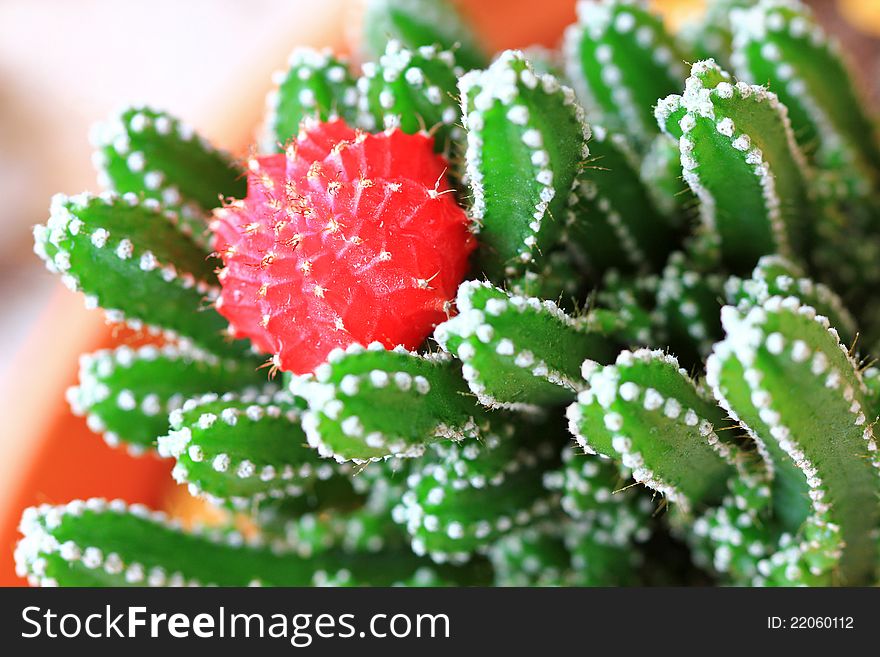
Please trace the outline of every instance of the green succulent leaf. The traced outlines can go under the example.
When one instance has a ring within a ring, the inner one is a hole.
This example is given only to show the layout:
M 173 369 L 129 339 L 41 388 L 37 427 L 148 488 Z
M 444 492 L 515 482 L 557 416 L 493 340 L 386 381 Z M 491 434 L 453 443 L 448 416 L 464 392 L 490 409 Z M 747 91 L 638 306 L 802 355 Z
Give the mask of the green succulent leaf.
M 131 454 L 139 454 L 155 448 L 157 438 L 168 430 L 168 413 L 180 408 L 189 396 L 211 392 L 222 393 L 249 387 L 271 387 L 267 382 L 265 373 L 258 371 L 249 363 L 231 359 L 223 359 L 198 349 L 167 345 L 162 347 L 148 346 L 135 349 L 125 346 L 84 355 L 80 360 L 79 384 L 68 391 L 68 399 L 75 413 L 86 416 L 88 426 L 101 435 L 110 446 L 125 444 Z
M 476 421 L 482 413 L 467 389 L 455 362 L 447 354 L 419 355 L 402 349 L 386 350 L 378 342 L 366 349 L 355 344 L 344 351 L 335 349 L 328 357 L 328 361 L 317 368 L 314 374 L 293 378 L 291 391 L 307 400 L 308 406 L 302 422 L 309 443 L 322 456 L 330 456 L 341 462 L 350 460 L 358 463 L 382 459 L 391 456 L 420 456 L 429 442 L 444 439 L 459 440 L 478 433 Z
M 454 50 L 459 63 L 467 70 L 484 67 L 489 60 L 471 29 L 452 3 L 447 0 L 367 0 L 363 20 L 363 48 L 371 58 L 378 58 L 385 50 L 386 43 L 393 38 L 412 51 L 422 46 L 439 45 L 443 50 Z
M 534 410 L 537 405 L 558 403 L 572 400 L 582 385 L 579 376 L 579 364 L 584 358 L 611 359 L 613 352 L 608 339 L 596 331 L 588 316 L 580 319 L 569 317 L 551 301 L 509 294 L 485 282 L 467 281 L 460 286 L 457 296 L 458 315 L 435 328 L 434 338 L 444 349 L 458 357 L 463 363 L 462 372 L 470 389 L 484 406 L 520 410 Z
M 560 240 L 564 223 L 564 213 L 571 200 L 570 193 L 589 153 L 586 143 L 590 135 L 581 106 L 576 102 L 573 91 L 549 74 L 538 74 L 520 51 L 504 51 L 488 69 L 468 72 L 459 80 L 464 124 L 467 131 L 466 179 L 472 194 L 471 212 L 481 245 L 479 266 L 495 281 L 520 275 Z
M 309 118 L 324 121 L 339 117 L 352 124 L 356 121 L 358 97 L 357 88 L 348 68 L 348 62 L 329 51 L 301 47 L 294 50 L 288 58 L 288 70 L 275 73 L 274 80 L 277 86 L 267 95 L 263 143 L 263 149 L 267 152 L 282 152 L 288 142 L 297 136 L 304 119 Z
M 121 194 L 132 192 L 142 199 L 150 199 L 161 204 L 164 209 L 178 214 L 178 228 L 202 246 L 208 247 L 206 212 L 220 205 L 223 197 L 243 198 L 247 189 L 244 171 L 230 155 L 216 149 L 189 126 L 168 114 L 146 107 L 129 107 L 106 122 L 96 125 L 91 136 L 95 150 L 94 161 L 99 173 L 100 182 L 106 187 Z
M 233 342 L 226 333 L 227 323 L 210 305 L 220 294 L 214 269 L 217 262 L 208 257 L 193 243 L 181 238 L 176 228 L 176 216 L 162 211 L 155 202 L 140 201 L 132 195 L 119 196 L 109 193 L 98 196 L 85 194 L 72 197 L 56 195 L 53 199 L 47 224 L 35 228 L 35 249 L 44 259 L 49 270 L 62 276 L 62 281 L 71 289 L 85 294 L 87 308 L 102 307 L 110 322 L 123 322 L 135 329 L 142 329 L 171 340 L 195 344 L 221 356 L 242 357 L 250 352 L 242 341 Z

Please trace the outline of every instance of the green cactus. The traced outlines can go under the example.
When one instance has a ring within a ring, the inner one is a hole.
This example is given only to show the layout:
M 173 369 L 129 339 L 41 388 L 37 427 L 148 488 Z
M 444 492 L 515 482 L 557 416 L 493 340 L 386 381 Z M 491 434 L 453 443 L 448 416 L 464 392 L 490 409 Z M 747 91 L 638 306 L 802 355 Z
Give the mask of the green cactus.
M 710 59 L 693 65 L 683 96 L 673 95 L 662 100 L 656 107 L 657 120 L 662 129 L 679 140 L 684 177 L 700 201 L 700 213 L 705 229 L 719 241 L 724 264 L 735 272 L 752 267 L 760 256 L 777 252 L 790 257 L 808 258 L 816 223 L 812 197 L 811 176 L 802 153 L 795 142 L 786 109 L 776 96 L 763 87 L 731 82 L 731 77 Z
M 638 271 L 659 269 L 674 242 L 671 227 L 665 218 L 655 206 L 647 187 L 641 178 L 639 160 L 623 135 L 610 133 L 600 126 L 593 126 L 589 163 L 578 179 L 574 194 L 575 202 L 567 209 L 566 222 L 569 244 L 586 262 L 589 269 L 596 277 L 611 267 L 627 268 Z
M 357 81 L 361 94 L 361 124 L 373 130 L 398 127 L 407 133 L 428 132 L 434 135 L 436 150 L 449 154 L 453 144 L 461 143 L 463 132 L 461 126 L 461 110 L 457 98 L 457 80 L 464 73 L 456 63 L 455 54 L 450 51 L 439 50 L 434 46 L 423 46 L 415 50 L 407 50 L 398 41 L 390 41 L 378 63 L 369 62 L 363 66 L 364 75 Z
M 880 143 L 872 120 L 864 110 L 855 84 L 842 58 L 839 45 L 827 37 L 806 6 L 798 0 L 759 0 L 754 6 L 732 14 L 733 42 L 732 67 L 742 79 L 770 85 L 787 108 L 799 142 L 806 152 L 824 169 L 834 172 L 844 188 L 844 195 L 866 197 L 880 181 Z
M 251 312 L 235 282 L 221 263 L 237 246 L 213 247 L 207 231 L 235 226 L 220 220 L 252 200 L 239 164 L 167 115 L 142 107 L 125 110 L 94 133 L 104 194 L 54 197 L 48 222 L 34 229 L 34 251 L 65 284 L 134 332 L 136 341 L 82 357 L 78 384 L 67 393 L 71 408 L 110 444 L 167 458 L 173 478 L 222 517 L 208 529 L 186 529 L 160 511 L 98 499 L 26 510 L 16 555 L 18 573 L 36 585 L 395 585 L 602 586 L 711 583 L 742 586 L 873 585 L 880 581 L 880 454 L 873 431 L 880 412 L 880 371 L 871 352 L 880 341 L 880 202 L 877 195 L 880 148 L 838 50 L 795 0 L 717 0 L 688 40 L 700 57 L 714 57 L 754 85 L 736 81 L 712 60 L 694 61 L 639 0 L 583 0 L 561 51 L 536 48 L 489 55 L 449 3 L 424 0 L 367 0 L 360 44 L 373 55 L 359 80 L 345 59 L 327 51 L 297 49 L 270 96 L 262 135 L 267 169 L 295 156 L 298 134 L 305 150 L 324 148 L 306 135 L 328 119 L 359 148 L 371 132 L 432 133 L 436 152 L 422 154 L 449 170 L 450 200 L 468 211 L 478 250 L 431 308 L 434 339 L 379 337 L 345 341 L 309 372 L 287 372 L 274 344 L 251 332 L 263 355 L 222 317 L 234 303 Z M 271 185 L 260 187 L 268 202 L 247 207 L 257 220 L 316 193 L 334 216 L 365 195 L 391 203 L 400 186 L 361 175 L 348 197 L 334 197 L 342 186 L 284 183 L 285 204 Z M 307 300 L 279 274 L 260 273 L 257 297 L 276 296 L 286 308 Z M 420 274 L 414 289 L 394 273 L 381 280 L 393 296 L 413 300 L 435 284 Z M 243 249 L 280 243 L 285 216 L 258 234 L 245 224 Z M 326 154 L 356 179 L 363 162 L 347 142 Z M 365 245 L 333 217 L 326 224 L 343 251 Z M 321 286 L 307 293 L 349 295 L 358 316 L 359 291 Z M 322 253 L 302 271 L 333 272 Z M 383 161 L 406 178 L 410 162 Z M 407 235 L 400 234 L 394 255 L 408 255 Z M 438 264 L 450 250 L 437 242 Z M 339 314 L 336 331 L 351 331 Z M 283 245 L 300 249 L 299 234 Z
M 362 47 L 370 57 L 378 57 L 385 51 L 386 43 L 391 40 L 397 40 L 406 48 L 413 50 L 423 46 L 438 45 L 445 50 L 454 50 L 459 63 L 467 70 L 486 66 L 488 60 L 475 35 L 449 0 L 367 0 L 363 19 L 362 36 Z
M 719 399 L 747 426 L 769 462 L 780 467 L 780 477 L 794 478 L 792 463 L 799 472 L 800 493 L 811 502 L 812 511 L 839 527 L 845 546 L 840 563 L 840 577 L 849 584 L 873 581 L 877 564 L 877 523 L 880 513 L 877 503 L 880 461 L 872 427 L 865 414 L 865 387 L 858 367 L 825 317 L 795 297 L 771 296 L 762 302 L 754 303 L 746 312 L 727 307 L 721 312 L 728 338 L 716 346 L 714 358 L 709 365 L 710 377 Z M 827 432 L 832 432 L 836 439 L 826 440 Z M 748 422 L 757 415 L 758 422 Z M 729 360 L 734 366 L 724 367 Z
M 266 101 L 267 108 L 263 136 L 263 150 L 267 152 L 281 152 L 289 141 L 297 135 L 301 122 L 307 117 L 319 120 L 327 120 L 335 116 L 353 122 L 357 115 L 358 94 L 346 60 L 338 58 L 330 51 L 319 51 L 308 48 L 298 48 L 289 55 L 287 71 L 279 71 L 275 75 L 276 88 L 268 94 Z
M 88 427 L 102 435 L 105 441 L 113 447 L 123 442 L 131 453 L 137 454 L 156 447 L 156 439 L 168 428 L 168 415 L 181 407 L 190 396 L 217 390 L 223 392 L 245 388 L 271 388 L 264 375 L 238 360 L 222 359 L 201 350 L 167 345 L 160 347 L 146 346 L 135 350 L 126 346 L 85 355 L 80 358 L 79 385 L 68 390 L 68 399 L 75 414 L 86 416 Z
M 594 361 L 586 360 L 581 368 L 589 386 L 567 410 L 571 430 L 577 441 L 586 452 L 617 458 L 632 471 L 632 477 L 686 510 L 711 504 L 721 498 L 727 480 L 734 475 L 741 456 L 737 447 L 716 433 L 725 423 L 720 410 L 680 367 L 676 359 L 662 352 L 643 349 L 634 352 L 622 351 L 614 364 L 603 367 Z
M 130 192 L 123 196 L 107 193 L 100 196 L 82 195 L 71 197 L 56 195 L 53 199 L 48 223 L 35 228 L 36 247 L 50 271 L 59 273 L 68 288 L 85 293 L 86 307 L 104 307 L 109 321 L 168 338 L 190 342 L 220 355 L 244 356 L 248 347 L 227 337 L 225 321 L 208 306 L 219 294 L 214 261 L 188 240 L 177 238 L 177 215 L 166 211 L 149 199 L 141 201 Z
M 492 428 L 485 431 L 480 441 L 469 439 L 453 445 L 434 444 L 407 479 L 407 488 L 394 512 L 395 518 L 404 525 L 412 538 L 412 550 L 419 555 L 427 554 L 437 563 L 463 563 L 470 559 L 473 552 L 483 550 L 496 539 L 517 527 L 522 527 L 550 513 L 558 504 L 554 493 L 543 488 L 543 471 L 558 462 L 559 445 L 528 434 L 538 431 L 527 426 L 518 430 L 511 424 L 502 424 L 497 431 Z
M 570 193 L 589 153 L 586 143 L 590 135 L 582 109 L 575 101 L 574 93 L 550 74 L 538 74 L 519 51 L 505 51 L 488 69 L 469 72 L 459 79 L 464 125 L 467 131 L 466 178 L 472 194 L 471 212 L 481 244 L 480 266 L 494 282 L 519 274 L 559 241 L 565 208 L 571 203 Z
M 508 294 L 488 283 L 469 281 L 459 287 L 457 299 L 459 315 L 435 328 L 434 338 L 444 349 L 457 356 L 462 363 L 462 373 L 469 387 L 480 403 L 490 408 L 505 408 L 517 410 L 535 409 L 535 404 L 551 404 L 570 400 L 581 387 L 577 363 L 586 358 L 610 358 L 612 354 L 608 340 L 597 332 L 587 316 L 580 319 L 569 317 L 552 302 Z
M 408 551 L 375 553 L 364 551 L 338 549 L 307 557 L 297 556 L 294 547 L 283 544 L 267 544 L 259 538 L 248 539 L 236 531 L 187 532 L 160 512 L 152 512 L 141 505 L 129 506 L 117 500 L 90 499 L 56 507 L 46 505 L 28 510 L 23 517 L 21 530 L 25 537 L 16 549 L 16 565 L 34 584 L 76 586 L 181 586 L 204 585 L 237 586 L 284 585 L 288 586 L 425 584 L 454 583 L 458 573 L 447 568 L 447 577 Z M 465 583 L 469 579 L 467 570 L 459 575 Z
M 262 500 L 303 496 L 316 481 L 336 476 L 351 477 L 351 467 L 323 459 L 309 445 L 300 423 L 305 403 L 284 391 L 272 395 L 249 393 L 238 395 L 230 392 L 220 396 L 211 394 L 189 400 L 169 415 L 170 433 L 158 439 L 159 454 L 177 459 L 172 475 L 178 483 L 187 483 L 192 494 L 206 496 L 216 504 L 226 500 L 238 509 L 246 510 Z M 240 440 L 243 433 L 249 437 L 247 441 Z
M 631 0 L 580 0 L 577 5 L 579 21 L 567 29 L 565 37 L 565 52 L 566 72 L 593 120 L 614 131 L 626 135 L 645 148 L 658 131 L 650 111 L 656 101 L 678 89 L 686 71 L 684 62 L 690 59 L 682 47 L 665 29 L 661 19 L 651 13 L 644 2 Z
M 230 156 L 214 148 L 190 127 L 166 113 L 146 107 L 134 107 L 125 109 L 105 123 L 96 124 L 90 139 L 96 150 L 93 157 L 101 185 L 120 194 L 132 193 L 162 204 L 164 211 L 176 214 L 178 228 L 200 244 L 206 245 L 206 213 L 218 205 L 218 199 L 225 197 L 242 197 L 245 191 L 244 172 Z
M 356 345 L 346 350 L 332 351 L 327 361 L 312 374 L 293 379 L 290 390 L 306 400 L 308 405 L 302 423 L 308 442 L 321 456 L 334 458 L 338 461 L 366 462 L 392 456 L 417 456 L 423 453 L 426 443 L 432 440 L 449 439 L 457 440 L 477 434 L 481 410 L 465 393 L 466 388 L 454 360 L 444 354 L 420 355 L 403 350 L 387 351 L 378 342 L 366 350 Z M 402 405 L 408 409 L 406 415 L 397 411 Z

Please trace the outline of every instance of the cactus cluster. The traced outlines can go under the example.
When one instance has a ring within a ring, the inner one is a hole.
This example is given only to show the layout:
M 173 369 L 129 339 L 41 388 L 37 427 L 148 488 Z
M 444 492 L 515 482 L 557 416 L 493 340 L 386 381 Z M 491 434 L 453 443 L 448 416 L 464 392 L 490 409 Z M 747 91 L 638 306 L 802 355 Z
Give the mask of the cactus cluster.
M 96 163 L 105 193 L 53 198 L 49 221 L 35 228 L 35 251 L 86 303 L 146 336 L 149 344 L 86 355 L 69 403 L 107 443 L 172 460 L 174 479 L 226 513 L 221 523 L 193 531 L 159 511 L 100 498 L 27 510 L 15 558 L 21 575 L 38 585 L 627 585 L 631 584 L 868 585 L 880 582 L 880 454 L 873 428 L 880 412 L 880 370 L 872 366 L 880 325 L 876 288 L 880 277 L 880 142 L 841 52 L 799 0 L 712 0 L 706 18 L 675 36 L 638 0 L 582 0 L 558 51 L 535 48 L 488 56 L 453 5 L 432 0 L 370 0 L 363 15 L 361 70 L 332 53 L 298 49 L 270 95 L 259 156 L 240 163 L 164 112 L 130 108 L 95 130 Z M 469 234 L 455 242 L 439 220 L 441 206 L 452 224 L 460 213 Z M 415 216 L 428 227 L 409 237 L 403 227 Z

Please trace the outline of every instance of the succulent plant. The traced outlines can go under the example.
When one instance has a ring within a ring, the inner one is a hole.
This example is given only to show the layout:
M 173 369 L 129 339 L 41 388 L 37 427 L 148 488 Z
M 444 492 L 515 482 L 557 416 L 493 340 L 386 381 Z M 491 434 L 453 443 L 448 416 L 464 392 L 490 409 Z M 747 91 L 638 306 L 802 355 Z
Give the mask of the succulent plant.
M 636 0 L 582 0 L 561 51 L 505 51 L 490 59 L 451 4 L 415 0 L 369 0 L 363 13 L 362 50 L 374 58 L 357 71 L 335 54 L 297 48 L 268 99 L 260 156 L 241 161 L 219 151 L 168 115 L 143 107 L 125 110 L 94 133 L 103 194 L 54 197 L 48 222 L 35 228 L 35 252 L 88 304 L 143 335 L 141 342 L 85 356 L 69 403 L 111 445 L 174 460 L 173 478 L 224 514 L 210 528 L 187 528 L 161 511 L 99 499 L 28 509 L 16 555 L 20 574 L 39 585 L 618 585 L 691 582 L 673 563 L 687 563 L 723 585 L 871 585 L 880 577 L 880 455 L 873 429 L 880 410 L 880 376 L 869 351 L 880 332 L 876 292 L 880 154 L 869 110 L 860 102 L 839 49 L 795 0 L 717 0 L 697 30 L 680 38 Z

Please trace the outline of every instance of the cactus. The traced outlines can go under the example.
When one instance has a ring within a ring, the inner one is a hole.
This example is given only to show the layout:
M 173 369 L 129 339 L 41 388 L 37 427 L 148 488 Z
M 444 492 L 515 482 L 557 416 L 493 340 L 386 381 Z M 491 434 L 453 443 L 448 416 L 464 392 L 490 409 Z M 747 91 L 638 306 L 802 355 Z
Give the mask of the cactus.
M 477 226 L 481 247 L 480 265 L 493 281 L 514 276 L 552 247 L 559 240 L 564 210 L 570 203 L 570 192 L 589 152 L 586 142 L 590 135 L 582 109 L 575 101 L 573 92 L 550 74 L 537 74 L 521 52 L 505 51 L 488 69 L 468 72 L 459 80 L 464 124 L 467 131 L 466 176 L 472 195 L 471 214 Z
M 828 38 L 803 3 L 788 0 L 760 0 L 753 6 L 732 13 L 733 41 L 732 67 L 742 79 L 770 85 L 788 109 L 798 140 L 807 153 L 825 169 L 837 175 L 846 195 L 864 197 L 877 187 L 880 162 L 880 143 L 872 120 L 862 108 L 858 92 L 846 65 L 842 60 L 839 44 Z
M 755 84 L 737 82 L 711 59 L 695 60 L 638 0 L 583 0 L 563 48 L 487 53 L 448 2 L 369 0 L 363 15 L 361 76 L 332 52 L 297 48 L 268 99 L 261 155 L 248 158 L 246 170 L 165 113 L 141 107 L 126 109 L 94 133 L 104 193 L 54 197 L 48 222 L 34 229 L 34 249 L 49 270 L 125 330 L 118 345 L 83 357 L 69 404 L 107 443 L 168 460 L 173 479 L 217 512 L 209 527 L 186 527 L 160 510 L 96 499 L 26 510 L 16 555 L 17 571 L 34 585 L 392 585 L 603 586 L 711 583 L 742 586 L 873 585 L 880 581 L 880 455 L 873 429 L 880 413 L 880 372 L 871 350 L 880 342 L 877 145 L 839 53 L 796 0 L 716 0 L 689 44 Z
M 178 228 L 202 245 L 206 245 L 206 213 L 218 205 L 220 197 L 240 197 L 244 192 L 243 172 L 229 155 L 215 149 L 189 126 L 166 113 L 146 107 L 132 107 L 124 110 L 104 123 L 97 124 L 91 135 L 91 141 L 96 150 L 93 159 L 102 185 L 121 194 L 132 193 L 162 204 L 164 211 L 176 214 Z
M 58 195 L 53 198 L 48 222 L 34 230 L 37 249 L 50 271 L 59 272 L 68 288 L 85 293 L 86 307 L 104 307 L 108 320 L 172 340 L 182 340 L 221 354 L 243 357 L 247 352 L 247 347 L 228 338 L 224 320 L 207 306 L 220 294 L 213 262 L 193 243 L 176 237 L 177 216 L 146 200 L 140 201 L 131 191 L 122 197 L 109 192 L 100 196 L 84 195 L 69 197 Z
M 465 393 L 464 383 L 454 361 L 445 354 L 421 355 L 401 350 L 387 351 L 377 342 L 367 349 L 357 346 L 331 352 L 327 362 L 319 366 L 313 375 L 303 375 L 292 380 L 291 390 L 305 399 L 308 405 L 302 424 L 309 443 L 321 456 L 358 462 L 382 459 L 388 456 L 417 456 L 424 452 L 426 442 L 432 439 L 459 439 L 477 434 L 480 410 Z M 402 405 L 408 409 L 405 415 L 397 411 Z
M 689 58 L 681 46 L 665 29 L 661 20 L 649 12 L 645 3 L 638 0 L 580 0 L 577 5 L 579 21 L 568 29 L 565 36 L 566 72 L 594 120 L 611 130 L 625 134 L 643 147 L 656 135 L 657 129 L 650 110 L 658 100 L 678 89 L 685 71 L 684 64 Z
M 802 153 L 797 146 L 785 107 L 774 94 L 762 87 L 731 83 L 731 77 L 710 59 L 693 65 L 684 96 L 671 95 L 661 101 L 656 108 L 657 120 L 663 130 L 679 140 L 684 177 L 700 201 L 701 218 L 707 230 L 719 240 L 724 264 L 734 271 L 753 266 L 760 256 L 774 253 L 807 259 L 815 228 L 812 216 L 815 212 L 811 195 L 810 174 Z
M 462 373 L 470 389 L 482 404 L 491 408 L 504 408 L 524 410 L 543 404 L 566 401 L 581 387 L 576 363 L 588 357 L 603 358 L 611 355 L 607 340 L 597 333 L 587 317 L 576 319 L 565 314 L 553 302 L 507 294 L 487 283 L 465 282 L 458 288 L 457 305 L 460 314 L 435 328 L 434 337 L 443 348 L 456 355 L 462 362 Z
M 346 60 L 338 58 L 329 51 L 318 51 L 307 48 L 296 48 L 288 58 L 288 71 L 279 71 L 275 75 L 276 88 L 267 95 L 266 103 L 267 109 L 264 128 L 263 147 L 264 152 L 281 152 L 289 141 L 297 135 L 301 122 L 307 117 L 323 120 L 339 117 L 352 121 L 356 118 L 358 94 Z
M 590 271 L 597 277 L 612 266 L 638 271 L 659 269 L 674 242 L 671 227 L 662 213 L 655 206 L 647 185 L 641 180 L 639 159 L 623 135 L 611 133 L 595 125 L 590 143 L 591 158 L 588 166 L 578 179 L 574 195 L 575 201 L 567 211 L 566 222 L 570 246 L 586 261 Z
M 138 454 L 155 447 L 157 438 L 166 428 L 169 413 L 178 410 L 190 396 L 215 391 L 225 392 L 249 387 L 253 390 L 272 387 L 262 374 L 235 359 L 221 359 L 205 351 L 171 345 L 161 347 L 147 346 L 135 350 L 126 346 L 85 355 L 80 360 L 79 385 L 68 390 L 68 399 L 75 414 L 86 416 L 89 427 L 102 434 L 105 441 L 113 447 L 123 442 L 131 453 Z
M 361 92 L 361 123 L 369 129 L 377 129 L 399 127 L 407 133 L 426 131 L 434 135 L 436 150 L 449 154 L 452 145 L 461 142 L 462 137 L 460 105 L 457 101 L 457 81 L 464 71 L 456 64 L 455 53 L 439 49 L 432 45 L 423 46 L 415 50 L 407 50 L 398 41 L 389 41 L 384 54 L 377 63 L 369 62 L 363 68 L 364 75 L 357 81 Z
M 454 6 L 449 0 L 367 0 L 363 20 L 362 47 L 369 56 L 378 57 L 384 52 L 387 40 L 398 40 L 406 48 L 414 50 L 420 47 L 438 45 L 445 50 L 454 50 L 459 61 L 466 69 L 479 68 L 488 64 L 482 47 L 464 19 L 459 15 Z
M 141 505 L 129 506 L 116 500 L 92 499 L 72 502 L 60 507 L 45 506 L 28 510 L 23 519 L 22 528 L 25 536 L 16 549 L 16 563 L 22 573 L 27 572 L 33 583 L 41 585 L 85 586 L 89 585 L 168 586 L 218 585 L 222 586 L 277 585 L 297 586 L 316 585 L 389 585 L 401 583 L 435 585 L 439 582 L 454 582 L 457 575 L 453 570 L 447 579 L 409 551 L 375 553 L 339 549 L 304 558 L 284 544 L 267 544 L 258 538 L 249 539 L 234 531 L 186 532 L 160 512 L 151 512 Z M 467 573 L 462 573 L 464 582 L 468 581 Z

